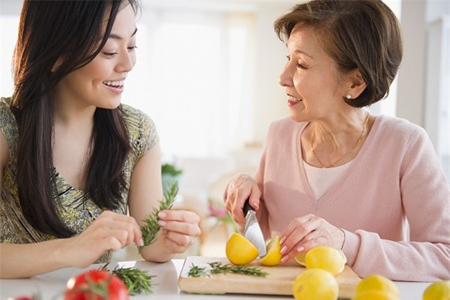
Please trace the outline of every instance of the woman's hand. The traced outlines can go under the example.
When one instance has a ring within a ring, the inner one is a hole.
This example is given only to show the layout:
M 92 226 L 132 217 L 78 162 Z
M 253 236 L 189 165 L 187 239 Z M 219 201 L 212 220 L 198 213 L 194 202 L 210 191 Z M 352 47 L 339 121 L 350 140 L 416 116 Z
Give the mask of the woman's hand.
M 125 215 L 119 214 L 109 211 L 105 211 L 84 231 L 77 236 L 67 239 L 67 243 L 62 244 L 61 254 L 75 267 L 84 268 L 95 262 L 102 254 L 109 250 L 116 251 L 133 243 L 139 245 L 143 245 L 141 230 L 134 218 Z
M 228 184 L 224 193 L 224 200 L 226 209 L 231 213 L 233 220 L 237 223 L 241 225 L 245 225 L 245 217 L 243 213 L 243 209 L 245 201 L 249 199 L 250 206 L 255 210 L 259 210 L 259 206 L 261 193 L 255 180 L 250 176 L 246 174 L 241 174 L 234 177 Z
M 201 231 L 199 226 L 200 218 L 197 214 L 191 211 L 177 210 L 165 210 L 158 213 L 159 220 L 158 223 L 162 230 L 158 238 L 162 240 L 164 245 L 172 254 L 185 252 L 187 248 L 191 246 L 195 238 L 201 234 Z
M 341 250 L 345 239 L 345 233 L 340 229 L 332 225 L 325 220 L 314 215 L 310 214 L 297 218 L 290 222 L 286 229 L 282 232 L 280 241 L 281 247 L 281 252 L 283 255 L 282 261 L 285 262 L 293 258 L 300 252 L 306 252 L 311 249 L 318 246 L 328 246 Z

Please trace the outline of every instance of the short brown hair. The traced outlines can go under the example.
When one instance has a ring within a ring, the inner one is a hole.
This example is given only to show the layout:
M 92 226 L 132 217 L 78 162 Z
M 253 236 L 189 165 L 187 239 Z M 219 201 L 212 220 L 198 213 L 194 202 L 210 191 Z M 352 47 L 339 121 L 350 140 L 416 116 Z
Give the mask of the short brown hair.
M 327 54 L 333 58 L 342 74 L 345 74 L 355 69 L 359 69 L 364 80 L 367 85 L 366 89 L 355 99 L 345 100 L 348 104 L 354 107 L 363 107 L 379 101 L 388 95 L 390 85 L 395 77 L 402 58 L 402 42 L 398 20 L 392 11 L 381 0 L 312 0 L 312 1 L 294 6 L 291 12 L 279 18 L 274 24 L 274 28 L 280 39 L 286 41 L 289 37 L 295 25 L 301 23 L 313 29 Z

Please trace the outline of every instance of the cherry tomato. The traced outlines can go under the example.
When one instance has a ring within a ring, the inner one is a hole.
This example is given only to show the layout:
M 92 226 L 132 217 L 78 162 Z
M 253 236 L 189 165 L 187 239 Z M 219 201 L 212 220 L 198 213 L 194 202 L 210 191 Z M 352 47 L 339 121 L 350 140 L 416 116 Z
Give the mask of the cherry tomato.
M 64 296 L 64 300 L 128 300 L 129 296 L 126 285 L 115 275 L 110 273 L 110 272 L 98 270 L 93 270 L 79 274 L 69 279 L 66 286 L 66 290 Z

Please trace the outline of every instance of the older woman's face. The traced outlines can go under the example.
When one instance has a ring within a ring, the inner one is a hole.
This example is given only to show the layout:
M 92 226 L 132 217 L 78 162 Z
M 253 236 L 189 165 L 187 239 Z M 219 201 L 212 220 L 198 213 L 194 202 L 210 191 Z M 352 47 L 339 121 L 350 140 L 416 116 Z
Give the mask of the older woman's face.
M 339 77 L 336 64 L 332 58 L 326 54 L 311 28 L 301 25 L 297 25 L 292 31 L 287 44 L 289 54 L 288 59 L 283 71 L 280 76 L 280 85 L 286 88 L 287 102 L 290 109 L 290 115 L 293 120 L 298 122 L 325 119 L 345 104 L 343 97 L 347 94 Z

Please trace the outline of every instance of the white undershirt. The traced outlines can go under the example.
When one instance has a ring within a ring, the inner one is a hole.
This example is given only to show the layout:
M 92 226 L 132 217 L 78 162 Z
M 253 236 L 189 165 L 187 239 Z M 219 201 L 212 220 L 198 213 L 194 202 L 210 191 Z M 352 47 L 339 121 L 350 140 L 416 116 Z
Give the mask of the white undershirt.
M 329 190 L 329 189 L 349 167 L 351 163 L 351 161 L 343 165 L 337 167 L 329 168 L 320 168 L 312 166 L 308 164 L 304 161 L 304 167 L 307 179 L 312 190 L 315 196 L 316 200 L 318 199 Z

